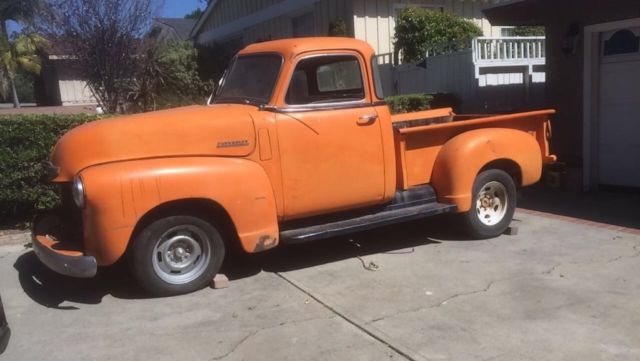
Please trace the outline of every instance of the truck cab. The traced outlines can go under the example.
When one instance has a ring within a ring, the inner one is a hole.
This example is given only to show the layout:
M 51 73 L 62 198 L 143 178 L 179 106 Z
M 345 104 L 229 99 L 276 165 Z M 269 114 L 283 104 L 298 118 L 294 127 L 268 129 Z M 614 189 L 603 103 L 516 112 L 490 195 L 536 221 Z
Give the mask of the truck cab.
M 392 116 L 384 100 L 374 52 L 366 42 L 348 38 L 298 38 L 253 44 L 236 54 L 209 104 L 96 121 L 76 128 L 61 138 L 52 153 L 49 166 L 52 181 L 60 186 L 65 210 L 42 218 L 34 226 L 34 249 L 41 260 L 55 271 L 75 277 L 92 277 L 100 266 L 108 266 L 127 255 L 132 271 L 141 285 L 154 294 L 164 295 L 190 292 L 205 286 L 220 269 L 227 247 L 236 242 L 247 252 L 260 252 L 284 243 L 311 241 L 443 213 L 457 213 L 471 237 L 495 237 L 504 231 L 513 216 L 516 189 L 539 181 L 543 163 L 555 161 L 548 148 L 550 110 L 495 116 L 458 116 L 448 108 Z

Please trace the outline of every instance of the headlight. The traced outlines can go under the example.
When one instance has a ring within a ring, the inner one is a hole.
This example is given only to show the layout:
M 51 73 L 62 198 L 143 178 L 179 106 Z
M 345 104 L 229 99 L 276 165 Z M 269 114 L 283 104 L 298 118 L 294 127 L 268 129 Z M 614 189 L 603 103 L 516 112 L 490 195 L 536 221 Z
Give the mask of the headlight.
M 85 204 L 85 191 L 83 182 L 81 177 L 77 176 L 79 177 L 76 177 L 72 187 L 72 196 L 75 203 L 79 208 L 84 208 Z

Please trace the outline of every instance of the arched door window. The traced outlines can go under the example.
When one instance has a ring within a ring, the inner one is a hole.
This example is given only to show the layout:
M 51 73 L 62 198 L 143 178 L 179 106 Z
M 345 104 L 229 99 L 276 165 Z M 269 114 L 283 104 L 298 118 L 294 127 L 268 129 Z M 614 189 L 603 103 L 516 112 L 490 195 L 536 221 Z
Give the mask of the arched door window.
M 640 37 L 636 35 L 633 31 L 627 29 L 623 29 L 615 32 L 609 37 L 609 39 L 604 41 L 604 50 L 603 55 L 606 56 L 635 53 L 640 52 Z

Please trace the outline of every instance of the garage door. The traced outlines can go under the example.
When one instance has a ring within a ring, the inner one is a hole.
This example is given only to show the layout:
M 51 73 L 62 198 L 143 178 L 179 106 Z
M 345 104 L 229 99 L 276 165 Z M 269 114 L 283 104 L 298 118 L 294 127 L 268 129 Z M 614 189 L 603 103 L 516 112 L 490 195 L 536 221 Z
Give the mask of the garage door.
M 600 57 L 600 78 L 598 129 L 599 174 L 600 184 L 607 185 L 630 187 L 640 187 L 640 27 L 606 32 L 602 33 Z

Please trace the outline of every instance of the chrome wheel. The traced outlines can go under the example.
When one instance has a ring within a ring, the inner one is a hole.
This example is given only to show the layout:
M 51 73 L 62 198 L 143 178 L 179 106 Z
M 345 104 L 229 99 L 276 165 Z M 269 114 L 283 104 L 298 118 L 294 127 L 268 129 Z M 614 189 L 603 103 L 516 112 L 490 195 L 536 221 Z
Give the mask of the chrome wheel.
M 485 184 L 478 193 L 476 200 L 476 213 L 479 220 L 484 224 L 490 226 L 494 226 L 502 221 L 507 211 L 509 199 L 506 187 L 501 183 L 496 181 L 492 181 Z
M 203 274 L 209 264 L 212 254 L 211 244 L 208 241 L 208 237 L 200 228 L 190 225 L 180 225 L 172 228 L 163 233 L 155 245 L 152 255 L 152 264 L 156 275 L 164 281 L 171 284 L 185 284 L 191 282 Z

